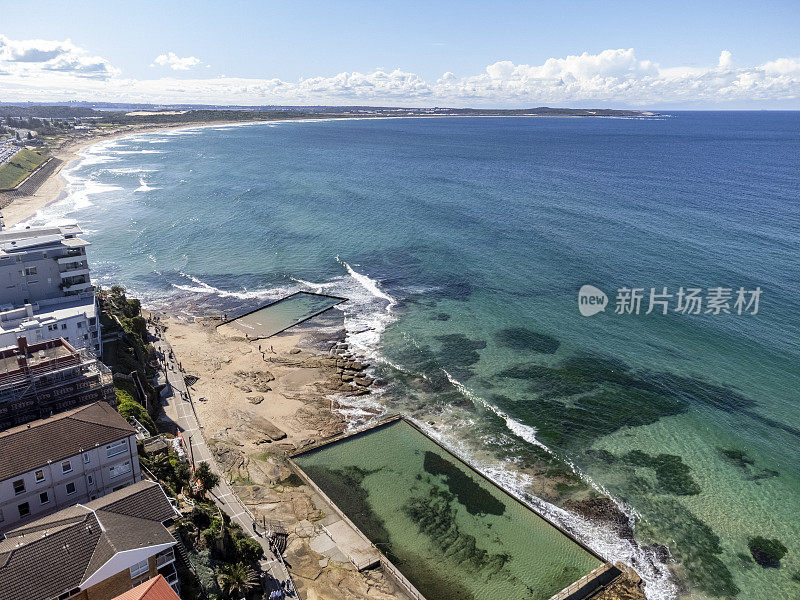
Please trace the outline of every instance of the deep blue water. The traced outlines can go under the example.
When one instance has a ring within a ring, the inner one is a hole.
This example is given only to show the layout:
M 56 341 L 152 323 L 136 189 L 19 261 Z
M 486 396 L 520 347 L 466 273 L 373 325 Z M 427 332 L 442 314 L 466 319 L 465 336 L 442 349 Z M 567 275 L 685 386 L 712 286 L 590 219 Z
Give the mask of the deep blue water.
M 676 560 L 672 578 L 654 555 L 596 531 L 547 505 L 606 553 L 636 561 L 654 597 L 686 593 L 696 597 L 791 598 L 800 593 L 792 575 L 800 570 L 800 329 L 797 316 L 800 311 L 800 113 L 674 113 L 658 119 L 459 118 L 341 121 L 209 128 L 142 135 L 92 147 L 69 175 L 69 197 L 39 214 L 33 221 L 78 220 L 87 232 L 93 269 L 100 283 L 122 283 L 149 302 L 197 312 L 251 308 L 281 293 L 307 288 L 343 294 L 350 341 L 378 362 L 378 374 L 392 382 L 382 397 L 370 401 L 412 415 L 510 485 L 524 487 L 556 505 L 586 496 L 588 483 L 612 495 L 633 516 L 639 542 L 667 544 Z M 762 289 L 758 315 L 613 314 L 618 288 L 644 288 L 644 314 L 650 288 L 676 293 L 682 287 Z M 748 538 L 758 535 L 780 539 L 789 549 L 780 569 L 764 569 L 749 559 Z M 543 448 L 582 475 L 584 484 L 564 480 L 558 489 L 539 485 Z M 586 319 L 578 312 L 577 291 L 585 283 L 604 290 L 612 303 L 605 312 Z

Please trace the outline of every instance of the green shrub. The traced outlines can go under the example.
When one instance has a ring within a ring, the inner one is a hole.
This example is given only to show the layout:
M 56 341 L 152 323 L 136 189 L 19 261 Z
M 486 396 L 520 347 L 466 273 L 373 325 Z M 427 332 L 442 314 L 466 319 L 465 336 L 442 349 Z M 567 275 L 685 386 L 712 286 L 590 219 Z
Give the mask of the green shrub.
M 233 540 L 233 543 L 238 560 L 239 561 L 249 564 L 253 564 L 262 558 L 264 554 L 263 549 L 259 543 L 254 539 L 243 534 L 241 534 Z
M 133 398 L 129 391 L 120 388 L 115 386 L 115 392 L 118 404 L 117 410 L 122 416 L 127 418 L 132 416 L 136 418 L 143 426 L 147 428 L 151 435 L 157 434 L 157 427 L 146 409 Z

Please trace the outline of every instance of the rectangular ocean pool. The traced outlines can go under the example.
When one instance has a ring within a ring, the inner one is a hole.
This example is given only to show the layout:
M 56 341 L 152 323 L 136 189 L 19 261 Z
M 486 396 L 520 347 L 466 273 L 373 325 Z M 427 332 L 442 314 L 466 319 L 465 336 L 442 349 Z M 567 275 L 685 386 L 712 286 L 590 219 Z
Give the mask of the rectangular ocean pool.
M 577 543 L 529 508 L 479 474 L 405 420 L 396 420 L 377 427 L 296 455 L 292 459 L 305 473 L 394 564 L 428 600 L 545 600 L 601 565 L 601 559 Z
M 268 338 L 320 314 L 347 300 L 344 298 L 300 291 L 229 321 L 224 324 L 237 328 L 253 338 Z

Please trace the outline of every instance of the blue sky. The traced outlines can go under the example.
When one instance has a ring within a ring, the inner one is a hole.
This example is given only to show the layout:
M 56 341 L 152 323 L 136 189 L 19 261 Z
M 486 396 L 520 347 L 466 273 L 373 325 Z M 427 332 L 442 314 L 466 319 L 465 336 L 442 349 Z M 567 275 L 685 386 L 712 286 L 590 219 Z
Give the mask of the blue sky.
M 58 95 L 85 94 L 88 99 L 106 99 L 119 92 L 128 100 L 216 102 L 229 97 L 231 103 L 296 103 L 431 104 L 521 106 L 541 103 L 655 106 L 745 108 L 800 108 L 800 2 L 671 2 L 652 7 L 640 2 L 203 2 L 82 2 L 38 2 L 34 16 L 27 4 L 4 2 L 0 14 L 0 30 L 6 45 L 0 40 L 0 96 L 57 99 Z M 35 61 L 56 44 L 62 42 L 60 62 Z M 723 68 L 729 72 L 724 81 L 708 70 Z M 698 87 L 698 78 L 704 81 L 696 97 L 687 92 Z M 629 54 L 602 54 L 633 49 Z M 486 67 L 503 64 L 491 74 Z M 569 63 L 568 56 L 585 58 Z M 730 57 L 720 61 L 723 50 Z

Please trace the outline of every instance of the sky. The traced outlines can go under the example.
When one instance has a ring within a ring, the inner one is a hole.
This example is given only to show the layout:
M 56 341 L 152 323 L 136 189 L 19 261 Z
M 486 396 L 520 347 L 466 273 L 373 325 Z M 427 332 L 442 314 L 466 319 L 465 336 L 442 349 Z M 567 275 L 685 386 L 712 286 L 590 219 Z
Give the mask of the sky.
M 692 2 L 576 2 L 572 1 L 419 2 L 349 1 L 329 2 L 205 1 L 71 2 L 39 0 L 34 11 L 24 3 L 0 0 L 0 102 L 84 100 L 88 101 L 262 105 L 277 104 L 349 104 L 407 106 L 462 106 L 519 108 L 543 105 L 670 109 L 800 109 L 800 3 L 796 0 L 745 2 L 696 0 Z

